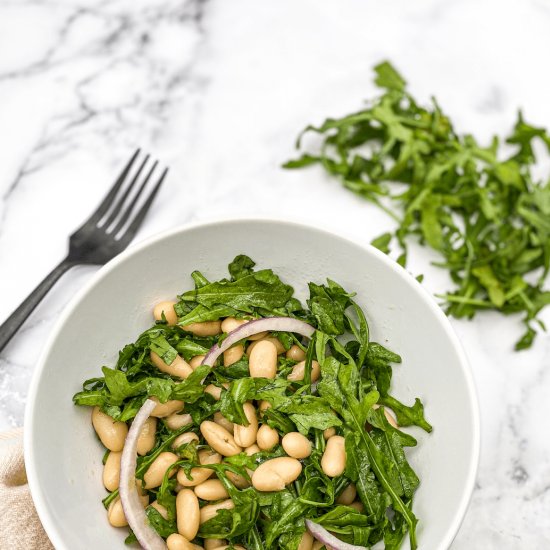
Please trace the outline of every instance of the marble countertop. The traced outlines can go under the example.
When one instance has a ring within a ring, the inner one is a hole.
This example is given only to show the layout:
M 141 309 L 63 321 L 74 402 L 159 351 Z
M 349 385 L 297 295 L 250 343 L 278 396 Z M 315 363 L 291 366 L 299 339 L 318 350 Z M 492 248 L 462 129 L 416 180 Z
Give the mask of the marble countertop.
M 286 173 L 279 165 L 293 154 L 293 139 L 305 124 L 354 110 L 374 92 L 371 67 L 387 57 L 404 73 L 415 96 L 426 101 L 434 94 L 462 132 L 474 132 L 481 140 L 509 131 L 520 105 L 529 121 L 550 127 L 548 55 L 550 51 L 550 0 L 466 0 L 458 2 L 432 0 L 372 2 L 365 0 L 273 0 L 262 2 L 251 0 L 5 0 L 0 5 L 0 319 L 5 318 L 64 255 L 67 235 L 90 213 L 129 154 L 138 146 L 155 153 L 172 171 L 136 240 L 185 222 L 232 216 L 279 216 L 355 233 L 364 244 L 391 224 L 385 216 L 343 189 L 317 169 Z M 453 549 L 550 549 L 550 441 L 545 420 L 550 415 L 550 335 L 541 335 L 533 349 L 518 354 L 510 350 L 522 331 L 517 319 L 486 314 L 472 322 L 452 320 L 471 362 L 481 404 L 482 452 L 476 491 Z M 64 276 L 0 356 L 0 431 L 21 424 L 29 381 L 43 345 L 57 317 L 76 291 L 94 275 L 96 267 L 77 267 Z M 425 286 L 434 291 L 446 289 L 446 274 L 428 265 L 433 255 L 418 249 L 409 269 L 426 274 Z M 549 309 L 542 316 L 550 326 Z

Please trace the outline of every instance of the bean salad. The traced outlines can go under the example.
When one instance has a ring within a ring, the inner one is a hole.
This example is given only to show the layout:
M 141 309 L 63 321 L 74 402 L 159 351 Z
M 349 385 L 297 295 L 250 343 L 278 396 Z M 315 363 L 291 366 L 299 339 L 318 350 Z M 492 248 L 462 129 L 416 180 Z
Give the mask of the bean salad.
M 420 481 L 407 460 L 408 449 L 418 443 L 404 428 L 414 425 L 431 432 L 420 400 L 405 405 L 390 393 L 392 365 L 402 362 L 399 355 L 371 340 L 366 316 L 353 295 L 329 278 L 325 284 L 309 283 L 309 297 L 304 305 L 294 297 L 294 290 L 270 269 L 257 269 L 252 259 L 240 254 L 229 265 L 229 277 L 213 282 L 198 270 L 190 274 L 195 286 L 171 301 L 158 302 L 153 309 L 154 324 L 121 350 L 114 366 L 102 366 L 102 376 L 85 381 L 82 390 L 73 396 L 75 405 L 91 407 L 91 422 L 104 451 L 102 480 L 107 493 L 103 503 L 106 510 L 106 528 L 130 528 L 126 543 L 138 542 L 144 549 L 269 549 L 301 550 L 369 548 L 381 540 L 388 550 L 398 549 L 407 536 L 413 550 L 417 545 L 413 498 Z

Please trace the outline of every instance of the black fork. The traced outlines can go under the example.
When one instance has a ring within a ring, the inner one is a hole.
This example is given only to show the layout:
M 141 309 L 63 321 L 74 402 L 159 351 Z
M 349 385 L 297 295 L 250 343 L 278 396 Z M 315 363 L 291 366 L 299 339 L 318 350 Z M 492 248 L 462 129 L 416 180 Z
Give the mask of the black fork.
M 70 236 L 68 254 L 43 280 L 8 318 L 0 327 L 0 351 L 4 348 L 26 319 L 62 275 L 73 266 L 81 264 L 103 265 L 125 249 L 136 234 L 148 211 L 168 171 L 166 167 L 137 212 L 134 214 L 138 201 L 148 185 L 158 165 L 158 161 L 154 162 L 150 168 L 146 170 L 149 160 L 149 155 L 145 156 L 130 182 L 122 189 L 140 153 L 139 148 L 131 158 L 98 208 L 83 225 Z

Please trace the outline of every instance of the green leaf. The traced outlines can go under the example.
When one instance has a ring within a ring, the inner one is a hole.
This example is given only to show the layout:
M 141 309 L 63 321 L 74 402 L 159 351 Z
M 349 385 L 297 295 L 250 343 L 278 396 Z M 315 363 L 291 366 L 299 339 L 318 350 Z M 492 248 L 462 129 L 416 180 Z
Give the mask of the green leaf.
M 237 310 L 222 304 L 218 304 L 211 307 L 207 307 L 199 303 L 199 305 L 182 317 L 178 319 L 178 325 L 184 327 L 192 323 L 211 321 L 218 320 L 225 317 L 232 317 L 238 314 Z
M 432 427 L 426 420 L 424 416 L 424 407 L 421 401 L 417 397 L 413 406 L 407 406 L 391 396 L 386 395 L 380 398 L 379 403 L 391 409 L 395 414 L 399 425 L 404 427 L 412 425 L 418 426 L 425 430 L 428 433 L 432 431 Z
M 247 276 L 253 273 L 253 269 L 256 264 L 252 259 L 245 255 L 239 255 L 228 265 L 228 270 L 231 276 L 233 281 L 237 280 L 245 276 Z
M 285 401 L 279 404 L 277 408 L 280 412 L 288 414 L 290 418 L 294 423 L 302 434 L 307 435 L 311 429 L 315 429 L 324 430 L 330 427 L 337 427 L 342 424 L 330 407 L 328 402 L 321 398 L 305 394 L 295 394 Z
M 497 307 L 502 307 L 505 300 L 504 291 L 500 282 L 494 274 L 489 264 L 484 266 L 476 267 L 471 270 L 473 275 L 475 275 L 482 285 L 486 288 L 492 303 Z
M 306 167 L 315 164 L 319 162 L 320 158 L 308 154 L 303 154 L 300 158 L 293 160 L 289 160 L 281 166 L 286 169 L 294 169 Z
M 310 297 L 307 303 L 316 319 L 319 329 L 327 334 L 334 335 L 343 334 L 345 329 L 344 320 L 345 309 L 350 305 L 350 301 L 351 295 L 346 292 L 341 286 L 332 281 L 328 280 L 328 285 L 317 285 L 313 283 L 309 283 Z
M 184 301 L 197 302 L 208 308 L 221 304 L 239 311 L 249 313 L 255 308 L 262 308 L 271 309 L 284 306 L 291 297 L 293 292 L 292 287 L 283 283 L 271 270 L 262 270 L 243 277 L 233 282 L 227 281 L 215 282 L 195 290 L 184 293 L 180 298 Z
M 201 272 L 197 271 L 192 271 L 191 276 L 195 283 L 195 288 L 200 288 L 209 284 L 208 280 Z
M 243 404 L 255 396 L 256 390 L 255 378 L 243 378 L 238 380 L 234 380 L 230 385 L 228 390 L 223 392 L 220 401 L 220 411 L 229 421 L 248 427 L 249 423 L 244 412 Z
M 377 480 L 389 495 L 396 512 L 404 516 L 408 526 L 411 545 L 412 550 L 416 549 L 416 537 L 415 532 L 417 521 L 416 517 L 406 506 L 402 499 L 403 493 L 402 481 L 399 476 L 398 470 L 388 456 L 380 450 L 365 429 L 365 423 L 367 416 L 378 396 L 378 392 L 372 392 L 360 400 L 358 396 L 362 392 L 355 369 L 355 365 L 345 365 L 339 362 L 332 357 L 327 357 L 321 364 L 321 380 L 318 386 L 318 391 L 344 419 L 346 430 L 359 435 L 358 446 L 366 455 Z
M 363 447 L 359 445 L 359 438 L 351 432 L 346 435 L 346 468 L 345 475 L 355 483 L 359 497 L 365 508 L 368 516 L 372 517 L 374 522 L 380 521 L 384 517 L 386 510 L 391 504 L 391 500 L 389 496 L 377 481 L 374 473 L 371 468 L 367 452 Z
M 389 249 L 389 245 L 393 236 L 391 233 L 385 233 L 372 240 L 370 244 L 384 253 L 389 254 L 390 250 Z
M 195 403 L 204 393 L 204 388 L 203 381 L 214 368 L 206 365 L 201 365 L 195 369 L 188 378 L 173 386 L 172 391 L 170 395 L 170 399 L 176 399 L 181 400 L 187 403 Z
M 154 338 L 151 338 L 150 343 L 150 349 L 155 353 L 160 356 L 164 363 L 170 365 L 174 361 L 178 354 L 176 349 L 173 348 L 168 342 L 164 336 L 160 335 Z
M 416 446 L 416 440 L 410 436 L 390 425 L 387 420 L 384 414 L 383 407 L 378 409 L 370 411 L 369 418 L 370 422 L 374 427 L 370 435 L 374 443 L 381 451 L 393 464 L 401 486 L 399 493 L 407 498 L 411 498 L 419 484 L 419 480 L 417 476 L 410 466 L 405 456 L 404 446 Z
M 206 347 L 197 342 L 195 339 L 188 338 L 184 338 L 175 345 L 175 347 L 178 353 L 183 356 L 186 361 L 190 361 L 194 356 L 205 355 L 209 351 L 209 347 Z
M 146 512 L 147 518 L 149 523 L 158 534 L 162 537 L 166 538 L 172 534 L 178 532 L 177 527 L 174 521 L 169 521 L 163 518 L 161 514 L 154 508 L 150 506 L 146 507 Z
M 374 69 L 376 76 L 375 82 L 379 87 L 391 90 L 403 91 L 406 85 L 406 81 L 403 78 L 388 61 L 384 61 L 375 66 Z
M 298 168 L 317 163 L 342 182 L 343 187 L 367 200 L 388 214 L 395 223 L 395 228 L 374 240 L 372 244 L 387 254 L 393 237 L 404 250 L 396 262 L 406 266 L 409 243 L 413 239 L 435 250 L 442 258 L 434 264 L 447 270 L 454 287 L 440 296 L 445 300 L 446 314 L 461 318 L 473 318 L 479 311 L 494 310 L 504 313 L 524 312 L 530 322 L 538 318 L 532 305 L 536 296 L 544 293 L 543 284 L 550 269 L 550 182 L 540 184 L 532 166 L 536 163 L 534 141 L 541 141 L 550 152 L 550 134 L 546 129 L 528 124 L 520 113 L 513 131 L 504 141 L 516 147 L 511 156 L 495 136 L 488 147 L 481 147 L 472 135 L 455 133 L 451 122 L 434 98 L 430 105 L 422 106 L 407 92 L 405 80 L 388 61 L 375 66 L 376 83 L 383 90 L 361 110 L 339 118 L 329 117 L 319 126 L 309 125 L 299 136 L 296 148 L 301 149 L 301 137 L 308 132 L 317 133 L 321 140 L 320 153 L 303 152 L 300 159 L 287 163 L 287 167 Z M 319 329 L 331 335 L 343 334 L 339 306 L 320 293 L 310 305 Z M 516 288 L 517 277 L 523 280 L 538 277 L 539 282 L 531 287 L 527 301 Z M 526 349 L 532 345 L 535 333 L 529 329 L 515 349 Z

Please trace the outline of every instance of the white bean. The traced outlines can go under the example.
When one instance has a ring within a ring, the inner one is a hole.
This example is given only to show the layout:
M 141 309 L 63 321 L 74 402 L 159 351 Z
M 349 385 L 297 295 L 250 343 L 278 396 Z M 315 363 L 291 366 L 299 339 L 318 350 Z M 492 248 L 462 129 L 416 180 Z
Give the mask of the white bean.
M 244 475 L 237 474 L 228 470 L 227 469 L 226 474 L 226 475 L 231 482 L 238 488 L 240 489 L 244 489 L 250 486 L 251 485 L 248 479 L 243 476 Z
M 180 485 L 184 487 L 193 487 L 203 482 L 211 477 L 214 472 L 210 469 L 198 467 L 193 467 L 190 472 L 191 479 L 188 478 L 184 470 L 180 469 L 177 474 L 177 480 Z M 222 459 L 220 454 L 207 449 L 203 449 L 198 452 L 199 463 L 202 465 L 215 464 L 221 463 Z
M 393 427 L 399 430 L 399 426 L 391 410 L 386 407 L 384 407 L 384 414 L 389 424 Z M 381 406 L 378 404 L 374 404 L 372 408 L 376 410 Z
M 119 485 L 120 475 L 120 464 L 122 452 L 117 452 L 111 451 L 108 456 L 104 466 L 103 473 L 103 483 L 106 489 L 111 492 L 117 489 Z
M 172 447 L 175 451 L 184 444 L 188 444 L 192 441 L 199 441 L 199 437 L 195 433 L 191 432 L 185 432 L 176 437 L 172 443 Z
M 233 456 L 240 453 L 242 449 L 235 441 L 233 435 L 228 431 L 217 423 L 210 421 L 203 421 L 200 426 L 200 430 L 203 436 L 212 448 L 223 456 Z
M 211 519 L 217 515 L 218 510 L 224 509 L 229 510 L 234 508 L 235 506 L 231 499 L 226 500 L 215 504 L 207 505 L 201 508 L 200 513 L 200 523 L 202 524 Z
M 185 331 L 192 332 L 195 336 L 204 337 L 209 336 L 213 336 L 217 335 L 221 333 L 221 321 L 206 321 L 202 322 L 193 323 L 180 327 Z
M 177 355 L 173 361 L 169 365 L 163 361 L 163 360 L 159 355 L 152 351 L 150 353 L 150 358 L 152 362 L 160 371 L 179 378 L 185 379 L 194 371 L 191 367 L 181 356 Z
M 242 426 L 238 424 L 234 424 L 234 438 L 236 443 L 241 447 L 248 447 L 255 442 L 258 430 L 258 422 L 255 407 L 250 402 L 246 402 L 243 406 L 244 412 L 249 424 L 248 426 Z
M 268 341 L 261 341 L 255 346 L 250 355 L 249 364 L 249 368 L 250 376 L 255 378 L 259 377 L 271 379 L 275 378 L 277 371 L 277 351 L 275 345 Z
M 208 539 L 204 539 L 204 550 L 218 550 L 222 547 L 226 547 L 227 546 L 227 542 L 223 539 L 216 539 L 206 538 Z
M 364 506 L 361 501 L 356 501 L 352 503 L 349 506 L 361 513 L 364 511 Z
M 223 416 L 221 412 L 217 411 L 218 412 L 214 413 L 213 420 L 215 423 L 221 426 L 225 429 L 232 434 L 234 433 L 234 425 L 233 423 Z
M 237 362 L 243 357 L 244 353 L 244 348 L 242 344 L 238 344 L 231 347 L 223 353 L 223 358 L 224 366 L 227 367 Z
M 311 534 L 307 531 L 306 530 L 302 536 L 297 550 L 312 550 L 313 544 L 313 540 L 314 540 Z
M 222 482 L 218 479 L 210 479 L 194 487 L 194 491 L 197 497 L 201 498 L 203 500 L 214 501 L 223 499 L 227 499 L 229 495 Z
M 151 400 L 157 403 L 156 407 L 152 410 L 151 416 L 159 418 L 163 418 L 169 416 L 174 413 L 182 411 L 184 408 L 184 402 L 179 400 L 169 400 L 165 403 L 161 403 L 157 397 L 150 397 Z
M 312 451 L 312 445 L 308 438 L 298 432 L 290 432 L 285 435 L 282 440 L 282 446 L 286 453 L 290 456 L 297 459 L 302 459 L 310 456 Z
M 177 315 L 174 309 L 174 305 L 178 302 L 172 301 L 163 301 L 154 306 L 153 312 L 154 318 L 158 321 L 162 320 L 162 315 L 164 312 L 164 316 L 168 325 L 172 326 L 176 324 L 178 319 Z
M 286 351 L 286 358 L 295 361 L 301 361 L 305 360 L 306 356 L 306 353 L 297 345 L 295 344 L 290 347 L 288 351 Z
M 155 460 L 150 465 L 144 476 L 145 488 L 150 489 L 158 487 L 161 485 L 164 476 L 166 472 L 179 458 L 177 455 L 171 452 L 161 452 Z M 170 478 L 176 473 L 176 469 L 172 468 L 169 475 Z
M 248 320 L 242 319 L 236 319 L 232 317 L 228 317 L 223 320 L 221 324 L 221 328 L 222 332 L 227 333 L 231 332 L 237 328 L 248 322 Z
M 259 333 L 249 336 L 248 339 L 248 340 L 253 341 L 261 340 L 265 338 L 266 338 L 269 333 L 268 331 L 264 331 Z
M 188 540 L 183 536 L 177 533 L 173 533 L 166 539 L 167 549 L 170 550 L 195 550 L 202 549 L 202 547 L 194 544 Z
M 254 472 L 252 476 L 252 483 L 255 489 L 259 491 L 279 491 L 284 489 L 286 485 L 296 480 L 299 476 L 302 470 L 302 465 L 297 459 L 286 457 L 280 457 L 268 460 L 260 465 Z
M 193 370 L 194 370 L 201 365 L 205 357 L 205 355 L 196 355 L 198 356 L 194 356 L 190 361 L 189 364 Z
M 174 430 L 178 430 L 183 427 L 193 424 L 192 416 L 189 414 L 174 413 L 169 416 L 165 418 L 165 423 L 169 429 Z
M 305 361 L 301 361 L 294 366 L 291 372 L 287 377 L 288 380 L 295 381 L 303 381 L 305 374 Z M 314 382 L 318 380 L 320 376 L 320 366 L 317 361 L 313 360 L 311 368 L 311 381 Z
M 276 446 L 279 442 L 279 435 L 277 431 L 266 424 L 264 424 L 258 429 L 257 438 L 257 446 L 262 450 L 269 450 Z
M 222 391 L 222 388 L 214 385 L 212 384 L 208 384 L 210 385 L 206 386 L 204 392 L 210 394 L 216 401 L 220 400 Z
M 275 345 L 277 351 L 277 355 L 283 354 L 287 350 L 285 350 L 284 346 L 278 338 L 272 337 L 267 336 L 259 340 L 252 342 L 248 347 L 246 351 L 247 356 L 250 356 L 254 348 L 261 342 L 269 341 Z
M 195 493 L 190 489 L 183 489 L 176 495 L 176 512 L 177 526 L 179 534 L 183 536 L 189 540 L 193 540 L 196 536 L 199 530 L 200 512 L 200 508 L 198 499 Z
M 123 422 L 116 421 L 108 415 L 102 412 L 98 406 L 94 406 L 92 413 L 92 424 L 103 445 L 108 449 L 115 452 L 122 451 L 128 431 L 128 426 Z
M 156 436 L 157 420 L 155 417 L 149 417 L 145 422 L 139 434 L 137 442 L 137 453 L 141 456 L 146 454 L 153 449 L 156 440 Z
M 247 456 L 251 456 L 261 451 L 261 450 L 257 444 L 253 444 L 245 449 L 245 453 Z
M 167 520 L 168 518 L 168 513 L 167 509 L 156 500 L 149 505 L 153 508 L 158 511 L 161 516 L 165 519 Z
M 349 505 L 353 503 L 357 494 L 356 486 L 352 483 L 350 483 L 339 496 L 336 501 L 338 504 L 345 505 Z
M 321 460 L 321 468 L 326 475 L 330 477 L 335 477 L 340 475 L 345 471 L 346 462 L 345 439 L 341 436 L 335 435 L 330 438 L 327 441 L 326 447 Z

